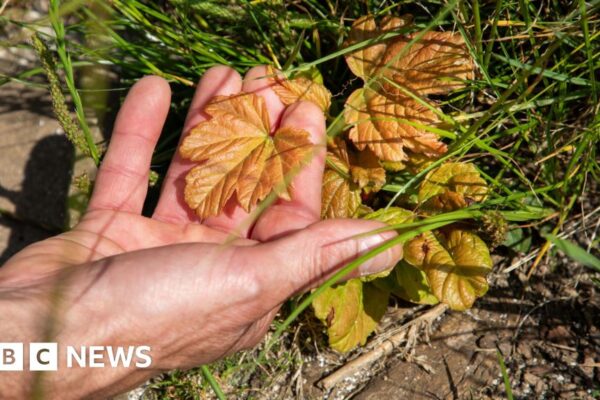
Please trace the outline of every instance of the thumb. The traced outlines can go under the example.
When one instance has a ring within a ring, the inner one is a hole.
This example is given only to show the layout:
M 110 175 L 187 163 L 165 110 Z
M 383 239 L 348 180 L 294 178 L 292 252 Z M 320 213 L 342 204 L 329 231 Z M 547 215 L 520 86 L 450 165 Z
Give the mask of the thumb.
M 394 231 L 374 233 L 369 232 L 386 226 L 384 224 L 374 221 L 342 219 L 317 222 L 304 229 L 277 240 L 243 249 L 251 254 L 246 254 L 246 260 L 253 260 L 257 265 L 253 268 L 261 287 L 273 294 L 282 301 L 294 294 L 316 287 L 341 268 L 361 255 L 381 245 L 397 236 Z M 344 277 L 348 279 L 380 272 L 393 267 L 402 258 L 402 245 L 398 244 L 368 260 Z

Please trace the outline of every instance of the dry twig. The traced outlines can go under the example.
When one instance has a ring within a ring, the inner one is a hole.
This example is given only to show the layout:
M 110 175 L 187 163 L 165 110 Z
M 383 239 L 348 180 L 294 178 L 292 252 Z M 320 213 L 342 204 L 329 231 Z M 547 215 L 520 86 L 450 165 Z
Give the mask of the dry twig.
M 324 390 L 330 390 L 338 383 L 346 378 L 350 377 L 380 359 L 392 353 L 394 349 L 404 343 L 409 335 L 409 331 L 414 327 L 422 326 L 423 324 L 428 325 L 445 312 L 449 307 L 444 304 L 439 304 L 414 319 L 401 326 L 396 333 L 388 338 L 378 345 L 372 350 L 349 362 L 332 374 L 318 382 L 318 386 Z

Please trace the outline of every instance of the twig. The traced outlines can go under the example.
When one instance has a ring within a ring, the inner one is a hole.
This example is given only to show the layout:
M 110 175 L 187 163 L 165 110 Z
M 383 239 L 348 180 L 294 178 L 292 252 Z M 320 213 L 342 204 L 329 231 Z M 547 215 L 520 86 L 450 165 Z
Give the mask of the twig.
M 580 367 L 589 368 L 600 368 L 600 362 L 598 363 L 589 363 L 579 364 Z
M 11 0 L 5 0 L 1 6 L 0 9 L 0 16 L 3 13 L 6 7 L 10 1 Z
M 318 382 L 318 386 L 324 390 L 330 390 L 341 381 L 348 377 L 352 376 L 361 370 L 367 367 L 376 361 L 392 353 L 394 349 L 401 345 L 405 340 L 409 328 L 422 323 L 429 323 L 437 318 L 447 310 L 448 306 L 444 304 L 438 304 L 418 317 L 401 326 L 400 331 L 387 339 L 372 350 L 349 362 L 332 374 Z

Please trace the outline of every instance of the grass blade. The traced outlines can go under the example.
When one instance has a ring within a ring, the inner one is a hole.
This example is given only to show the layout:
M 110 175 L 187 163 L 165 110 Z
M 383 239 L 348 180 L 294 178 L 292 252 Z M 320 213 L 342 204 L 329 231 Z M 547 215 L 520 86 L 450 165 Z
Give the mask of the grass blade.
M 499 350 L 496 350 L 497 358 L 501 369 L 501 373 L 503 378 L 506 394 L 506 398 L 509 400 L 513 400 L 513 396 L 509 375 L 508 377 L 508 372 L 502 355 Z
M 226 397 L 220 386 L 212 374 L 208 366 L 204 365 L 200 367 L 203 375 L 213 390 L 215 394 L 219 400 L 224 400 L 227 398 Z
M 553 244 L 561 251 L 570 258 L 575 261 L 588 267 L 600 272 L 600 259 L 591 254 L 584 249 L 572 242 L 547 233 L 544 237 Z

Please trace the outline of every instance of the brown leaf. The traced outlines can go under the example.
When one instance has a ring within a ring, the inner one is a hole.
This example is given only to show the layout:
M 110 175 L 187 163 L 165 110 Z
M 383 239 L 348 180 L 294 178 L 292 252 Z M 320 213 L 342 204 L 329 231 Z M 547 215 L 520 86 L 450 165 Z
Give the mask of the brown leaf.
M 362 150 L 368 147 L 382 160 L 397 162 L 403 161 L 407 159 L 404 149 L 408 149 L 415 153 L 423 153 L 429 156 L 439 156 L 447 151 L 446 145 L 440 141 L 436 134 L 426 131 L 424 127 L 435 124 L 439 122 L 437 115 L 428 108 L 412 99 L 401 94 L 397 95 L 384 95 L 372 89 L 364 88 L 353 92 L 346 102 L 344 114 L 346 123 L 352 125 L 349 136 L 358 148 Z
M 473 77 L 473 64 L 461 35 L 445 32 L 427 32 L 417 41 L 410 43 L 419 33 L 397 36 L 351 53 L 345 58 L 351 70 L 369 84 L 355 92 L 347 99 L 344 116 L 346 123 L 352 126 L 349 138 L 361 149 L 368 146 L 382 161 L 399 162 L 407 160 L 405 148 L 416 154 L 423 154 L 429 157 L 437 157 L 448 150 L 435 134 L 427 130 L 427 126 L 439 123 L 435 105 L 423 97 L 432 94 L 443 94 L 464 86 L 464 81 Z M 373 16 L 366 16 L 356 21 L 351 29 L 347 46 L 366 40 L 371 40 L 385 33 L 396 31 L 407 22 L 402 19 L 386 17 L 378 26 Z M 413 96 L 419 97 L 422 101 L 417 101 Z
M 328 219 L 333 218 L 349 218 L 354 216 L 361 203 L 360 189 L 346 178 L 342 176 L 335 170 L 328 169 L 324 172 L 322 195 L 322 218 Z
M 331 94 L 326 87 L 319 83 L 304 77 L 297 77 L 290 79 L 277 75 L 275 70 L 269 66 L 268 72 L 273 83 L 271 87 L 285 105 L 289 105 L 299 101 L 309 101 L 314 103 L 326 113 L 331 105 Z
M 290 178 L 290 174 L 306 163 L 312 149 L 308 133 L 304 130 L 287 127 L 278 129 L 271 138 L 269 117 L 263 97 L 251 93 L 229 96 L 217 96 L 207 106 L 205 111 L 211 118 L 195 126 L 183 141 L 179 150 L 182 157 L 200 163 L 190 171 L 186 177 L 185 198 L 187 204 L 203 219 L 220 214 L 226 203 L 235 194 L 240 205 L 248 212 L 275 189 L 281 198 L 290 198 L 285 184 Z
M 443 94 L 464 87 L 464 81 L 473 78 L 474 65 L 461 35 L 450 32 L 427 32 L 417 41 L 408 47 L 409 42 L 415 38 L 418 33 L 396 39 L 387 47 L 383 62 L 385 67 L 382 74 L 399 85 L 421 96 L 433 94 Z
M 405 170 L 409 172 L 413 175 L 416 175 L 426 168 L 435 161 L 437 157 L 433 157 L 420 153 L 414 153 L 409 150 L 406 150 L 406 154 L 409 160 L 403 162 L 385 161 L 381 161 L 381 165 L 388 171 L 399 172 L 397 171 Z
M 383 59 L 387 46 L 393 39 L 381 41 L 381 35 L 398 31 L 398 29 L 409 24 L 410 20 L 410 16 L 396 17 L 388 16 L 384 17 L 378 26 L 373 15 L 367 15 L 356 20 L 353 24 L 345 47 L 366 41 L 373 41 L 374 43 L 354 52 L 350 53 L 346 56 L 346 61 L 350 69 L 355 75 L 365 79 L 371 76 L 381 68 Z
M 487 196 L 488 189 L 486 183 L 473 164 L 469 163 L 455 162 L 451 162 L 443 164 L 439 167 L 432 170 L 425 178 L 420 187 L 418 197 L 421 204 L 424 210 L 434 212 L 438 212 L 451 211 L 466 207 L 474 202 L 482 202 Z
M 327 155 L 328 167 L 325 172 L 323 184 L 322 207 L 322 218 L 346 218 L 354 216 L 361 204 L 361 192 L 369 193 L 378 191 L 382 188 L 386 181 L 385 171 L 381 166 L 375 155 L 369 150 L 358 152 L 348 149 L 346 142 L 338 137 L 329 144 L 329 150 Z
M 464 81 L 473 78 L 474 64 L 470 56 L 462 35 L 450 32 L 441 32 L 429 31 L 422 35 L 418 32 L 406 35 L 398 35 L 386 40 L 380 40 L 373 44 L 348 54 L 345 59 L 352 72 L 364 80 L 386 78 L 418 95 L 443 94 L 464 86 Z M 346 47 L 365 41 L 375 41 L 384 34 L 395 32 L 410 23 L 410 17 L 384 17 L 378 25 L 373 16 L 369 15 L 355 21 L 350 31 Z M 421 36 L 415 42 L 411 43 L 417 36 Z
M 422 207 L 426 212 L 431 213 L 437 213 L 448 212 L 460 209 L 465 208 L 469 205 L 464 197 L 458 193 L 446 190 L 444 192 L 438 195 L 431 197 Z
M 384 169 L 380 164 L 375 154 L 368 149 L 365 150 L 352 155 L 352 159 L 350 162 L 350 174 L 354 182 L 366 193 L 376 192 L 380 190 L 386 182 L 386 174 Z
M 350 178 L 350 158 L 346 144 L 341 138 L 336 138 L 329 146 L 327 157 L 328 166 L 324 174 L 322 190 L 322 206 L 321 213 L 323 218 L 346 218 L 353 217 L 361 203 L 361 190 Z

